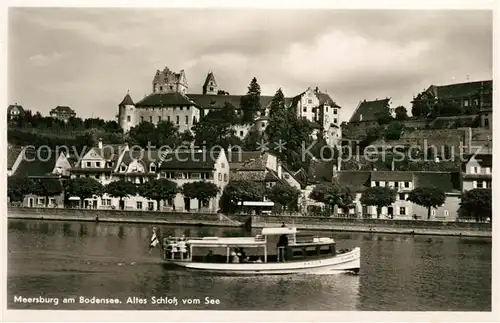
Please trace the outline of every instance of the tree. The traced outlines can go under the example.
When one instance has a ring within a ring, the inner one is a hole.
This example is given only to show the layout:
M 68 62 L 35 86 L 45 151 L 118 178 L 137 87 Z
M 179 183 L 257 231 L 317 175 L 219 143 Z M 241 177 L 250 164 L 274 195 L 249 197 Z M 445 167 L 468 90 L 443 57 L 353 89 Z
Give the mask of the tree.
M 483 188 L 477 188 L 475 189 L 469 190 L 463 193 L 461 199 L 460 205 L 469 215 L 473 215 L 476 219 L 476 221 L 483 220 L 489 217 L 491 220 L 492 212 L 492 190 Z
M 376 120 L 379 124 L 380 125 L 384 125 L 394 120 L 389 110 L 389 107 L 384 107 L 384 109 L 375 113 L 375 116 Z
M 403 106 L 398 106 L 395 110 L 395 119 L 398 120 L 403 121 L 408 119 L 409 118 L 407 113 L 407 109 Z
M 256 78 L 254 77 L 251 82 L 248 88 L 248 91 L 246 95 L 241 97 L 240 104 L 240 108 L 243 114 L 242 119 L 242 123 L 251 123 L 253 122 L 257 112 L 261 110 L 260 97 L 261 93 L 261 89 L 258 83 Z
M 243 147 L 242 147 L 244 151 L 257 151 L 261 142 L 264 138 L 263 135 L 257 130 L 253 129 L 249 131 L 249 132 L 243 141 Z
M 186 197 L 190 199 L 198 199 L 198 209 L 201 209 L 203 204 L 207 203 L 211 199 L 217 196 L 220 190 L 218 186 L 210 182 L 199 181 L 195 182 L 187 183 L 182 186 L 182 194 Z
M 389 123 L 385 131 L 385 139 L 390 140 L 399 140 L 401 136 L 404 126 L 401 122 L 395 121 Z
M 225 149 L 231 145 L 234 146 L 241 144 L 240 138 L 236 137 L 232 125 L 237 122 L 236 111 L 234 107 L 229 102 L 225 102 L 224 106 L 221 110 L 209 112 L 202 120 L 193 127 L 193 131 L 195 132 L 195 144 L 199 146 L 204 146 L 209 149 L 216 145 L 221 146 Z
M 178 146 L 181 142 L 181 137 L 179 133 L 179 127 L 173 123 L 169 121 L 160 121 L 156 126 L 154 133 L 151 133 L 150 136 L 152 144 L 158 147 L 167 146 L 171 148 Z M 141 147 L 146 147 L 145 145 Z
M 178 192 L 178 188 L 176 183 L 167 179 L 155 179 L 147 182 L 139 186 L 138 191 L 140 195 L 148 199 L 153 200 L 157 202 L 157 210 L 160 211 L 160 202 L 163 200 L 169 200 L 174 198 Z
M 301 191 L 291 185 L 278 183 L 266 192 L 267 197 L 272 201 L 282 206 L 283 210 L 297 210 L 298 205 L 298 201 Z
M 338 185 L 337 183 L 324 183 L 322 184 L 316 185 L 313 190 L 308 197 L 329 207 L 330 212 L 333 212 L 334 206 L 340 207 L 344 210 L 348 210 L 349 206 L 353 203 L 354 197 L 354 193 L 347 187 Z
M 409 193 L 408 200 L 409 201 L 416 204 L 427 208 L 427 219 L 430 219 L 431 213 L 431 208 L 436 208 L 443 205 L 446 199 L 445 193 L 441 190 L 437 188 L 431 187 L 430 188 L 418 187 L 413 190 Z
M 105 192 L 109 195 L 114 198 L 119 198 L 120 202 L 119 205 L 120 209 L 124 209 L 123 199 L 131 195 L 135 195 L 137 192 L 137 186 L 133 183 L 128 181 L 120 180 L 118 181 L 114 181 L 108 184 L 105 188 Z
M 83 203 L 85 199 L 93 197 L 94 195 L 101 196 L 104 192 L 103 186 L 98 181 L 93 178 L 87 177 L 83 178 L 76 178 L 66 181 L 64 188 L 66 195 L 80 197 L 80 207 L 83 207 Z
M 48 206 L 50 197 L 58 195 L 63 192 L 63 188 L 61 182 L 58 178 L 42 178 L 34 181 L 34 188 L 33 193 L 38 196 L 43 196 L 45 199 L 45 206 Z
M 451 101 L 438 100 L 434 106 L 433 112 L 433 116 L 437 117 L 438 116 L 458 116 L 463 114 L 464 110 L 462 106 L 457 102 Z
M 139 146 L 144 148 L 148 146 L 148 143 L 155 143 L 156 141 L 155 135 L 156 131 L 155 127 L 152 123 L 148 122 L 141 122 L 136 126 L 131 128 L 129 132 L 129 137 L 131 141 L 131 144 L 135 145 L 139 145 Z
M 234 213 L 238 208 L 238 203 L 245 201 L 262 201 L 264 197 L 265 192 L 263 186 L 256 183 L 252 181 L 240 181 L 236 182 L 230 181 L 224 189 L 220 202 L 220 206 L 223 212 Z
M 282 88 L 279 88 L 273 97 L 272 102 L 271 100 L 270 107 L 269 116 L 271 117 L 277 113 L 278 112 L 285 109 L 286 105 L 285 104 L 285 97 L 281 89 Z
M 430 100 L 425 98 L 423 93 L 419 93 L 412 103 L 412 116 L 417 117 L 427 117 L 427 116 L 431 111 L 434 104 L 434 100 L 432 99 Z
M 377 218 L 380 218 L 381 211 L 383 207 L 392 205 L 395 201 L 396 197 L 396 191 L 391 189 L 387 187 L 370 187 L 365 190 L 361 195 L 360 202 L 364 205 L 371 206 L 375 206 L 377 210 Z
M 8 178 L 7 194 L 9 198 L 10 202 L 23 202 L 24 196 L 28 194 L 33 192 L 34 188 L 34 183 L 31 179 L 24 177 L 19 177 L 16 176 Z

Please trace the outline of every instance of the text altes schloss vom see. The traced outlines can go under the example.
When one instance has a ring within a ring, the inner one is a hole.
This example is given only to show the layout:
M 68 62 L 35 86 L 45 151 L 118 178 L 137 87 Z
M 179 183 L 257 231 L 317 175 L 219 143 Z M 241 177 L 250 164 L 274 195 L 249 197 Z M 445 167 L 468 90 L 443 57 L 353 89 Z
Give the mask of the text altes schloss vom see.
M 153 296 L 148 298 L 132 296 L 125 299 L 124 300 L 116 298 L 105 298 L 81 296 L 73 297 L 64 297 L 64 298 L 40 296 L 36 297 L 25 297 L 16 295 L 14 298 L 14 303 L 31 304 L 52 304 L 55 306 L 62 304 L 93 304 L 97 305 L 106 304 L 112 305 L 113 304 L 131 304 L 138 305 L 136 304 L 169 305 L 175 306 L 182 305 L 220 305 L 220 299 L 209 297 L 195 298 L 197 297 L 187 298 L 180 298 L 173 296 Z

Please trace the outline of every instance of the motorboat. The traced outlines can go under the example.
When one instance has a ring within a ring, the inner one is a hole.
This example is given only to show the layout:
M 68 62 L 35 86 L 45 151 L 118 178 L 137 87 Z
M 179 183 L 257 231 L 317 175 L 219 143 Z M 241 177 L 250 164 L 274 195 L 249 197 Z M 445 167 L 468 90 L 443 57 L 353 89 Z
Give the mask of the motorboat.
M 348 272 L 358 273 L 360 269 L 360 247 L 337 250 L 335 240 L 330 237 L 299 236 L 296 227 L 270 227 L 262 229 L 261 233 L 253 237 L 213 237 L 191 238 L 182 237 L 178 238 L 170 237 L 163 239 L 163 258 L 169 264 L 187 269 L 213 273 L 246 275 L 316 273 Z

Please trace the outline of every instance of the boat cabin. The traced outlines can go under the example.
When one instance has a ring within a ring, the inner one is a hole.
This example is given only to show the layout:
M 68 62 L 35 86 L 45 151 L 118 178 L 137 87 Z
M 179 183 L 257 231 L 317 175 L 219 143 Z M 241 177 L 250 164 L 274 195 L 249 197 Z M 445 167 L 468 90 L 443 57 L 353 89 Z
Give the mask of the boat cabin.
M 320 238 L 309 235 L 298 235 L 296 227 L 280 227 L 278 228 L 263 228 L 260 234 L 253 237 L 217 237 L 189 238 L 181 240 L 169 238 L 164 241 L 164 259 L 181 260 L 195 262 L 226 263 L 246 263 L 300 261 L 326 258 L 330 258 L 336 254 L 334 238 Z

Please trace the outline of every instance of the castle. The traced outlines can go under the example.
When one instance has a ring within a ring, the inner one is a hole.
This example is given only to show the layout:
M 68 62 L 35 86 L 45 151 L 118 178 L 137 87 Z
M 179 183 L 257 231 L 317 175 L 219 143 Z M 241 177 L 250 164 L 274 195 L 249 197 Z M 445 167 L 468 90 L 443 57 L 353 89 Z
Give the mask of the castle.
M 176 73 L 165 67 L 163 71 L 157 70 L 152 80 L 152 93 L 135 103 L 128 92 L 119 105 L 119 124 L 126 133 L 133 127 L 144 121 L 156 124 L 161 121 L 169 121 L 178 126 L 180 132 L 190 131 L 194 124 L 210 111 L 222 108 L 226 102 L 231 103 L 238 111 L 242 95 L 230 95 L 219 89 L 214 74 L 209 72 L 202 87 L 202 94 L 189 94 L 187 80 L 184 70 Z M 293 97 L 286 98 L 286 107 L 296 111 L 298 117 L 306 118 L 314 124 L 316 129 L 314 133 L 315 138 L 321 132 L 329 145 L 334 146 L 340 142 L 341 133 L 339 113 L 340 107 L 331 99 L 329 95 L 316 89 L 308 88 L 307 90 Z M 268 123 L 269 107 L 273 96 L 260 96 L 261 106 L 264 110 L 256 118 L 253 124 L 233 126 L 234 134 L 243 140 L 251 130 L 264 131 Z

